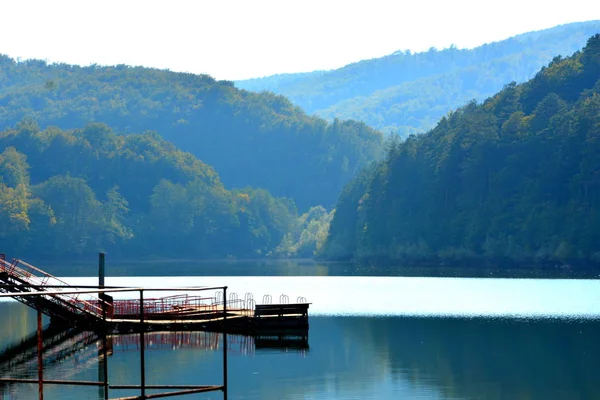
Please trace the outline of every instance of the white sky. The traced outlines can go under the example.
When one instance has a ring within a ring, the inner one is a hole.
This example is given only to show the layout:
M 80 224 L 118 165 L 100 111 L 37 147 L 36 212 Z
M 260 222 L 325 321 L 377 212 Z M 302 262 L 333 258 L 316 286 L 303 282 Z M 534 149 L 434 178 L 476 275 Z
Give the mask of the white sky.
M 0 53 L 23 59 L 35 58 L 49 61 L 85 65 L 93 64 L 108 65 L 120 64 L 139 65 L 197 73 L 207 73 L 218 79 L 241 79 L 287 72 L 297 72 L 337 68 L 352 62 L 381 56 L 400 50 L 424 51 L 431 47 L 441 49 L 452 45 L 469 48 L 529 31 L 543 29 L 570 22 L 600 19 L 600 1 L 592 0 L 547 1 L 519 0 L 411 0 L 384 1 L 380 0 L 199 0 L 191 1 L 169 0 L 105 0 L 101 1 L 79 0 L 0 0 Z

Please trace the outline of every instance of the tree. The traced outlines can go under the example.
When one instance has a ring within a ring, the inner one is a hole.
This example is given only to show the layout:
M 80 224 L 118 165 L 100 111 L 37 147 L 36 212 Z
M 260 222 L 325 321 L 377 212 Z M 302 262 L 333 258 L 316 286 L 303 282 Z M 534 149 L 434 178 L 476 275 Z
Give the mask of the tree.
M 7 147 L 0 155 L 0 182 L 4 183 L 6 186 L 14 188 L 20 184 L 27 186 L 29 185 L 29 166 L 26 161 L 26 157 L 24 154 L 20 153 L 13 147 Z

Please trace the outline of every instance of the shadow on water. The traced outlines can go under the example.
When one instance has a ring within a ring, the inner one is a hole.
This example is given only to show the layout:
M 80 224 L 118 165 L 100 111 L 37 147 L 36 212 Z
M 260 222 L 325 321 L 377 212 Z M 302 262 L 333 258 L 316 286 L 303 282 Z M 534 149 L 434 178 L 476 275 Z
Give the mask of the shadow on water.
M 107 265 L 108 274 L 115 277 L 132 276 L 298 276 L 395 276 L 418 277 L 461 277 L 484 278 L 529 278 L 596 279 L 600 278 L 600 270 L 577 268 L 566 266 L 552 268 L 518 267 L 502 268 L 486 265 L 477 265 L 468 267 L 447 265 L 443 266 L 416 266 L 398 265 L 380 266 L 338 262 L 322 262 L 306 259 L 279 260 L 275 259 L 262 259 L 258 260 L 166 260 L 133 262 L 113 261 Z M 97 260 L 91 259 L 87 261 L 68 263 L 38 263 L 55 276 L 71 276 L 76 277 L 97 276 Z
M 52 365 L 65 359 L 74 353 L 89 345 L 98 341 L 100 337 L 92 332 L 84 332 L 74 329 L 52 326 L 47 326 L 42 332 L 44 355 L 44 362 L 46 366 Z M 8 346 L 0 352 L 0 371 L 5 370 L 14 372 L 29 364 L 35 364 L 37 361 L 38 351 L 37 347 L 38 343 L 38 336 L 36 332 L 30 334 L 19 342 Z

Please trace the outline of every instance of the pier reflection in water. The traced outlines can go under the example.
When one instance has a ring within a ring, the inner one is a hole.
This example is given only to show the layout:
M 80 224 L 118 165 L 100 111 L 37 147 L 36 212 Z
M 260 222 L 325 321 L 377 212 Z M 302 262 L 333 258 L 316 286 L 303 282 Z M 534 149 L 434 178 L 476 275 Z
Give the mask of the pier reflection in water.
M 165 381 L 160 371 L 176 363 L 172 360 L 166 360 L 164 356 L 177 351 L 177 358 L 182 358 L 181 352 L 192 351 L 197 354 L 212 352 L 237 355 L 253 356 L 256 351 L 269 350 L 296 352 L 303 356 L 308 349 L 308 339 L 306 335 L 292 336 L 264 336 L 226 335 L 216 332 L 183 331 L 175 332 L 159 332 L 103 335 L 92 331 L 80 331 L 76 329 L 58 329 L 51 325 L 42 331 L 43 343 L 40 353 L 37 331 L 19 341 L 7 345 L 0 353 L 0 377 L 6 381 L 0 383 L 0 398 L 43 398 L 44 393 L 54 397 L 58 391 L 54 386 L 65 382 L 75 386 L 93 386 L 96 381 L 98 389 L 88 388 L 62 388 L 60 398 L 65 398 L 64 393 L 71 393 L 75 396 L 106 398 L 113 398 L 131 394 L 131 389 L 137 389 L 149 398 L 159 393 L 186 394 L 218 390 L 223 391 L 222 398 L 227 398 L 226 386 L 222 385 L 198 385 L 198 382 Z M 156 369 L 151 360 L 149 370 L 141 366 L 137 372 L 135 366 L 131 365 L 131 353 L 142 358 L 151 357 L 154 352 L 167 363 Z M 35 396 L 32 383 L 40 377 L 40 358 L 44 372 L 42 390 Z M 212 357 L 204 357 L 212 369 L 226 368 L 224 364 L 216 365 Z M 110 369 L 111 359 L 116 360 L 115 371 Z M 122 362 L 125 358 L 129 364 L 125 372 Z M 16 304 L 0 303 L 1 308 Z M 223 370 L 223 381 L 226 382 L 226 371 Z M 134 384 L 141 379 L 143 387 Z M 94 381 L 87 380 L 95 376 Z
M 229 356 L 228 385 L 229 399 L 396 399 L 591 399 L 600 398 L 600 381 L 596 378 L 600 366 L 600 321 L 596 320 L 369 317 L 312 317 L 310 333 L 310 349 L 293 350 L 288 348 L 260 350 L 257 340 L 253 349 L 251 339 L 228 335 Z M 153 384 L 201 384 L 220 380 L 222 361 L 220 349 L 221 342 L 203 333 L 192 332 L 187 336 L 177 333 L 168 338 L 147 335 L 147 382 Z M 98 380 L 100 342 L 94 342 L 69 356 L 46 366 L 45 375 L 50 379 Z M 109 379 L 110 383 L 139 382 L 139 340 L 127 335 L 113 341 L 113 352 L 109 357 Z M 103 398 L 96 388 L 47 386 L 44 399 L 74 400 Z M 25 326 L 34 327 L 35 314 L 18 303 L 0 303 L 0 314 L 10 322 L 20 318 Z M 0 388 L 5 400 L 37 398 L 37 387 L 33 385 L 11 385 Z M 21 376 L 36 376 L 36 365 L 35 361 L 20 368 Z M 223 399 L 223 394 L 216 392 L 181 398 L 206 399 Z M 9 341 L 0 339 L 0 349 L 21 340 L 16 333 Z M 2 364 L 0 376 L 15 376 L 14 369 Z M 110 390 L 111 397 L 132 395 L 131 391 Z M 193 343 L 204 343 L 203 347 L 193 347 Z

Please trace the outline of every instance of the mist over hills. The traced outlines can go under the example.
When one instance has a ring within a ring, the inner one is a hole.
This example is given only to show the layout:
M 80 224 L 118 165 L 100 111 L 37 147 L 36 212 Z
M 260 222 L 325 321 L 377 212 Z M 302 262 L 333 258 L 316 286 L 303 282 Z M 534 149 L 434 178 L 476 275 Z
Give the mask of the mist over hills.
M 471 49 L 460 49 L 453 47 L 441 50 L 431 49 L 427 52 L 417 53 L 402 51 L 380 58 L 360 61 L 335 70 L 295 74 L 284 74 L 235 82 L 237 87 L 255 91 L 270 91 L 285 96 L 308 113 L 312 113 L 330 120 L 334 118 L 358 120 L 386 133 L 394 132 L 403 137 L 430 129 L 448 112 L 461 106 L 473 99 L 481 101 L 490 96 L 512 81 L 519 83 L 532 78 L 538 70 L 558 55 L 566 56 L 583 47 L 587 39 L 600 31 L 600 21 L 589 21 L 563 25 L 544 30 L 526 33 Z
M 95 122 L 106 124 L 118 134 L 139 133 L 151 130 L 215 168 L 227 188 L 250 186 L 269 190 L 275 196 L 292 198 L 300 210 L 307 211 L 311 206 L 322 205 L 328 208 L 333 206 L 344 184 L 364 166 L 381 155 L 383 140 L 380 133 L 360 122 L 339 120 L 329 123 L 318 117 L 309 116 L 282 96 L 271 93 L 257 93 L 236 89 L 232 82 L 215 80 L 208 76 L 121 65 L 106 67 L 94 66 L 84 67 L 62 64 L 51 64 L 38 60 L 17 61 L 0 55 L 0 130 L 13 127 L 24 118 L 33 118 L 42 129 L 53 125 L 63 129 L 78 129 Z
M 344 185 L 367 164 L 383 156 L 383 135 L 361 122 L 336 120 L 331 123 L 309 115 L 280 95 L 239 90 L 229 81 L 217 81 L 210 77 L 123 65 L 83 67 L 33 60 L 19 61 L 0 55 L 0 247 L 41 257 L 75 256 L 101 250 L 125 257 L 262 257 L 267 254 L 309 257 L 326 237 L 331 211 Z

